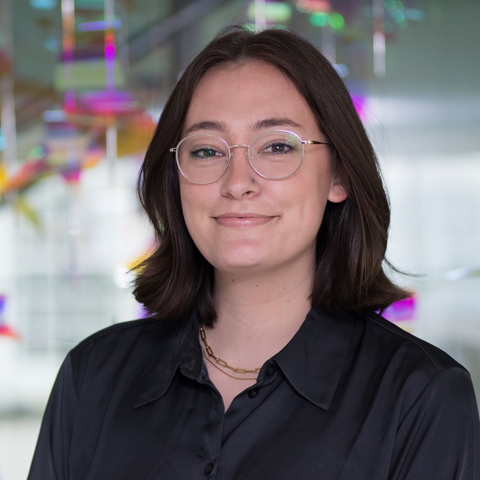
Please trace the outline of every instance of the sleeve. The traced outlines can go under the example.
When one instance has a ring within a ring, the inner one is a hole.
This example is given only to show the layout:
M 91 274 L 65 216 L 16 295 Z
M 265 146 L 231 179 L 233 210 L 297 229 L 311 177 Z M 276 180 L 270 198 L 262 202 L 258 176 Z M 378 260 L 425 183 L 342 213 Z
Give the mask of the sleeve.
M 71 355 L 69 354 L 63 363 L 58 374 L 45 411 L 29 475 L 27 480 L 67 480 L 69 476 L 69 454 L 74 417 L 78 400 L 72 367 Z
M 477 405 L 470 376 L 465 370 L 455 367 L 441 372 L 429 383 L 406 414 L 399 425 L 393 452 L 390 480 L 480 480 L 480 425 Z

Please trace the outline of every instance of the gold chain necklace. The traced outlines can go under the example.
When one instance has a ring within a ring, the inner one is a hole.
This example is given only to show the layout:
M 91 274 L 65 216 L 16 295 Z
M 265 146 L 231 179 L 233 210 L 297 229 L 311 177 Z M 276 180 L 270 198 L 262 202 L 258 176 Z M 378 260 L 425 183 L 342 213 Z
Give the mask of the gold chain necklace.
M 200 335 L 203 342 L 205 346 L 205 351 L 209 357 L 213 358 L 218 365 L 212 362 L 204 353 L 206 360 L 221 372 L 230 377 L 239 380 L 256 380 L 256 378 L 248 378 L 236 377 L 231 375 L 220 368 L 219 366 L 230 369 L 235 373 L 240 374 L 254 373 L 258 375 L 260 368 L 249 369 L 239 368 L 231 366 L 225 361 L 215 356 L 211 348 L 208 344 L 206 333 L 203 327 L 204 326 L 200 326 Z
M 202 349 L 203 354 L 205 359 L 214 367 L 224 374 L 231 378 L 238 380 L 257 380 L 257 378 L 255 377 L 236 377 L 223 370 L 211 360 L 210 360 L 206 354 L 206 350 Z

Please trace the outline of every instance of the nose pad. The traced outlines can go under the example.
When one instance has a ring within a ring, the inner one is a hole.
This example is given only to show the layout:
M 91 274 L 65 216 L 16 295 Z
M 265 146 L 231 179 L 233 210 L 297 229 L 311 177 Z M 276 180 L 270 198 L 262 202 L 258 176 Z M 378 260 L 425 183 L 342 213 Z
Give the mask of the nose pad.
M 250 160 L 250 156 L 246 148 L 241 155 L 237 148 L 231 151 L 230 161 L 226 172 L 222 186 L 222 193 L 236 197 L 240 197 L 245 194 L 253 193 L 257 188 L 256 183 L 252 182 L 252 176 L 255 172 Z M 237 145 L 234 147 L 248 147 L 245 145 Z

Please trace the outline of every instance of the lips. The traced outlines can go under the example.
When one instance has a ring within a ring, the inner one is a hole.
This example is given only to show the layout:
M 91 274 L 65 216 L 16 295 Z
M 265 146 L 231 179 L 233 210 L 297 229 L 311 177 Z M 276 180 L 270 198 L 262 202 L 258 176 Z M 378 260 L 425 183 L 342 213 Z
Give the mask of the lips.
M 263 215 L 252 213 L 242 213 L 230 212 L 213 217 L 218 225 L 222 226 L 231 227 L 250 227 L 263 225 L 273 220 L 276 216 Z

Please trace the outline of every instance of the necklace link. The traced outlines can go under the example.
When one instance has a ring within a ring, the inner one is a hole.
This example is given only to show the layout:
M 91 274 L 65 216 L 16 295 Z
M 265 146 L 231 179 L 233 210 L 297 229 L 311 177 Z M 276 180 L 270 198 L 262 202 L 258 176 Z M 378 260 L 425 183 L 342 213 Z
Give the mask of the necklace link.
M 230 366 L 227 362 L 218 357 L 215 356 L 212 349 L 208 344 L 207 340 L 206 333 L 202 325 L 200 325 L 200 336 L 205 346 L 205 350 L 208 355 L 215 360 L 216 363 L 221 366 L 229 369 L 238 374 L 242 374 L 253 373 L 258 374 L 261 368 L 248 369 Z M 220 370 L 224 373 L 228 375 L 227 373 Z

